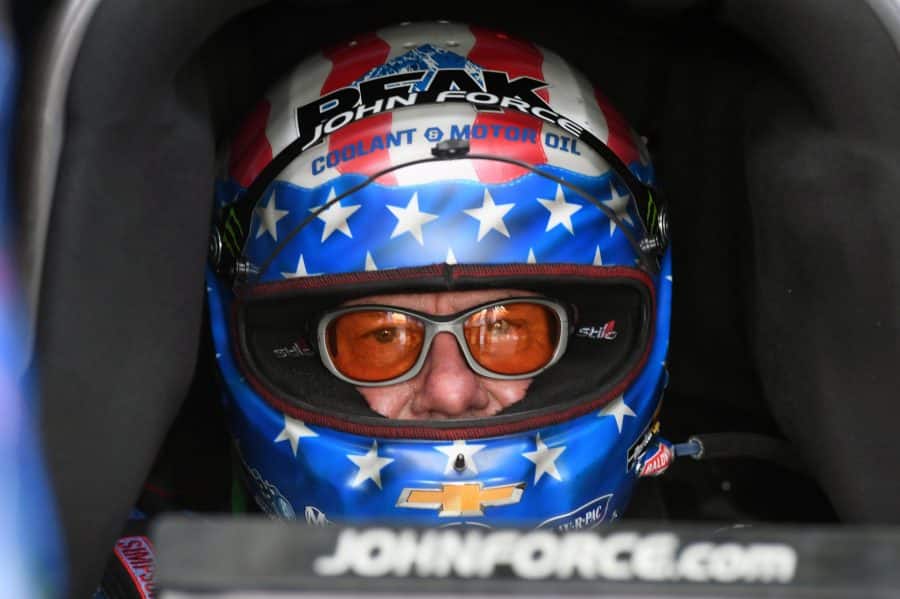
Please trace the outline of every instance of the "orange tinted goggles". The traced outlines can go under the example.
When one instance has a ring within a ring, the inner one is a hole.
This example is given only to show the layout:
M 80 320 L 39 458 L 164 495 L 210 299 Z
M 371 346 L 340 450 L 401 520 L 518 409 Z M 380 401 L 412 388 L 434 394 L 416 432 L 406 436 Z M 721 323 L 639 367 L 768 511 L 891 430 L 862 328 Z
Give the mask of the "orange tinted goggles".
M 568 317 L 564 305 L 545 298 L 525 297 L 505 299 L 483 304 L 453 315 L 439 316 L 384 305 L 360 305 L 337 309 L 325 314 L 318 324 L 318 341 L 323 362 L 330 371 L 341 379 L 359 386 L 379 386 L 399 383 L 416 376 L 423 366 L 433 339 L 439 332 L 454 335 L 470 368 L 479 375 L 497 379 L 520 379 L 532 377 L 553 365 L 564 353 L 569 331 Z

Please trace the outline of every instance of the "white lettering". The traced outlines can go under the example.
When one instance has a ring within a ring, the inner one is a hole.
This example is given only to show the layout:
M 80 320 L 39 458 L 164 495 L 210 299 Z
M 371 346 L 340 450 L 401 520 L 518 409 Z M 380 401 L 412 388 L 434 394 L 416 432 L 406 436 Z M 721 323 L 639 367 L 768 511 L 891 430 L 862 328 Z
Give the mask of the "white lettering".
M 345 111 L 333 117 L 326 122 L 324 129 L 325 134 L 330 134 L 346 125 L 354 120 L 354 111 Z
M 506 108 L 512 107 L 524 113 L 528 113 L 530 109 L 530 105 L 526 102 L 522 100 L 517 98 L 504 97 L 501 99 L 500 106 Z
M 465 97 L 466 101 L 475 104 L 495 105 L 499 102 L 499 97 L 493 94 L 484 92 L 470 92 Z
M 465 92 L 460 90 L 447 90 L 439 93 L 436 98 L 436 102 L 445 102 L 449 100 L 460 100 L 465 98 Z
M 538 531 L 526 535 L 515 545 L 512 556 L 512 569 L 520 577 L 530 579 L 541 579 L 549 577 L 556 568 L 555 560 L 557 556 L 558 537 L 553 533 L 548 531 Z
M 563 534 L 540 530 L 527 533 L 506 530 L 486 533 L 481 531 L 433 530 L 420 531 L 375 528 L 363 530 L 345 529 L 340 531 L 333 554 L 317 557 L 312 567 L 319 576 L 340 576 L 350 573 L 363 577 L 394 576 L 483 578 L 492 576 L 498 567 L 507 566 L 520 578 L 534 580 L 553 578 L 566 579 L 576 576 L 585 579 L 664 581 L 682 579 L 694 582 L 738 583 L 742 582 L 787 583 L 794 579 L 797 557 L 793 548 L 783 544 L 752 544 L 699 542 L 685 545 L 679 552 L 679 538 L 671 532 L 640 534 L 636 532 L 618 532 L 604 536 L 588 533 Z
M 316 573 L 321 576 L 339 576 L 346 572 L 348 567 L 347 558 L 355 544 L 356 532 L 354 529 L 345 529 L 339 534 L 334 554 L 327 556 L 317 557 L 313 564 L 313 568 Z
M 637 533 L 631 532 L 615 533 L 608 536 L 602 545 L 602 549 L 597 555 L 597 568 L 603 577 L 612 580 L 626 580 L 632 577 L 632 573 L 630 563 L 631 553 L 638 539 Z M 624 558 L 625 554 L 629 558 Z
M 413 93 L 404 99 L 402 96 L 392 96 L 387 99 L 385 106 L 385 110 L 389 111 L 393 110 L 398 106 L 408 106 L 415 105 L 418 97 L 418 93 Z
M 379 99 L 371 106 L 361 105 L 357 107 L 355 115 L 355 120 L 359 120 L 363 118 L 368 114 L 374 115 L 382 111 L 382 107 L 384 103 L 383 99 Z
M 636 544 L 632 558 L 632 567 L 635 574 L 638 578 L 648 580 L 665 580 L 673 577 L 675 568 L 673 564 L 675 553 L 678 547 L 678 537 L 671 533 L 656 533 L 647 535 Z

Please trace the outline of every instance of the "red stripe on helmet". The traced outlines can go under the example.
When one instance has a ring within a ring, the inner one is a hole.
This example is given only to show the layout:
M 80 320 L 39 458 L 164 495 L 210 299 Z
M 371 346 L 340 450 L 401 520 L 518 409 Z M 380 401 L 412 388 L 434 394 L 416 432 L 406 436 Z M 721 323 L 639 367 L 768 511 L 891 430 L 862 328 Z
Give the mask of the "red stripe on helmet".
M 596 87 L 594 90 L 595 98 L 607 121 L 608 135 L 607 146 L 627 165 L 639 160 L 640 156 L 635 141 L 633 132 L 624 117 L 616 110 L 612 104 Z
M 392 116 L 389 112 L 372 116 L 346 126 L 330 135 L 329 140 L 329 152 L 336 151 L 342 154 L 341 159 L 336 168 L 342 174 L 351 172 L 368 175 L 391 166 L 390 152 L 386 149 L 368 151 L 368 141 L 377 136 L 384 136 L 391 132 Z M 332 61 L 333 67 L 321 90 L 322 95 L 352 84 L 373 69 L 384 64 L 390 52 L 390 45 L 373 33 L 358 36 L 353 42 L 334 47 L 324 52 L 325 57 Z M 390 184 L 397 182 L 391 173 L 378 180 L 383 183 Z
M 493 153 L 535 164 L 542 164 L 547 161 L 540 134 L 540 120 L 513 110 L 507 110 L 503 113 L 478 113 L 473 126 L 473 131 L 480 125 L 488 127 L 488 134 L 484 139 L 473 138 L 469 141 L 472 153 Z M 468 55 L 469 60 L 484 69 L 507 72 L 510 79 L 525 76 L 543 80 L 542 66 L 543 55 L 540 49 L 532 43 L 512 38 L 503 33 L 474 26 L 470 29 L 475 37 L 475 43 Z M 511 180 L 527 173 L 523 168 L 513 165 L 490 161 L 475 161 L 474 166 L 480 180 L 486 183 L 498 183 Z M 534 142 L 508 141 L 505 137 L 505 129 L 508 125 L 522 129 L 538 129 L 538 134 Z M 547 89 L 539 90 L 538 95 L 546 101 L 550 98 Z M 493 135 L 495 131 L 501 134 L 497 138 Z
M 266 135 L 266 128 L 272 105 L 264 99 L 256 105 L 253 111 L 240 127 L 231 144 L 228 163 L 228 171 L 231 178 L 236 181 L 243 187 L 248 187 L 257 176 L 273 158 L 273 151 Z

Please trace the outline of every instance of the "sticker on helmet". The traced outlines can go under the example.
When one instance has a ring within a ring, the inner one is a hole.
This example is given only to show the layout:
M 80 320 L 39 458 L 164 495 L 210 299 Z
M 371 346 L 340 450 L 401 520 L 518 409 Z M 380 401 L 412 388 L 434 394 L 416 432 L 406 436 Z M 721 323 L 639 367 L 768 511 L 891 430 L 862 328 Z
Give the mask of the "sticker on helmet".
M 611 320 L 601 325 L 592 325 L 579 328 L 576 332 L 576 336 L 596 340 L 615 340 L 619 334 L 616 330 L 616 320 Z
M 257 469 L 251 468 L 244 461 L 241 455 L 241 460 L 251 480 L 249 485 L 257 504 L 263 511 L 269 515 L 289 519 L 294 519 L 296 515 L 291 504 L 275 485 L 263 478 Z
M 514 109 L 559 127 L 577 138 L 584 132 L 583 127 L 552 110 L 536 92 L 548 86 L 546 82 L 526 76 L 511 78 L 507 72 L 482 70 L 483 83 L 469 69 L 447 68 L 433 71 L 420 70 L 372 78 L 362 82 L 358 86 L 341 88 L 297 109 L 298 141 L 302 148 L 306 149 L 321 141 L 325 135 L 330 135 L 350 124 L 376 114 L 402 107 L 424 104 L 463 102 L 471 104 L 480 110 Z
M 595 528 L 606 520 L 608 506 L 614 494 L 610 493 L 591 500 L 572 511 L 549 518 L 536 527 L 540 529 L 551 529 L 559 531 L 563 531 Z
M 405 488 L 398 499 L 396 507 L 439 510 L 438 517 L 483 516 L 485 507 L 516 504 L 520 501 L 524 490 L 524 483 L 489 487 L 485 488 L 479 481 L 474 483 L 444 483 L 440 489 L 425 489 Z
M 648 451 L 638 458 L 638 476 L 642 477 L 657 476 L 663 473 L 671 464 L 674 459 L 674 452 L 671 446 L 662 440 L 658 440 L 655 450 L 651 453 Z
M 298 338 L 289 346 L 278 347 L 272 350 L 273 355 L 278 359 L 306 357 L 316 355 L 310 344 L 303 338 Z

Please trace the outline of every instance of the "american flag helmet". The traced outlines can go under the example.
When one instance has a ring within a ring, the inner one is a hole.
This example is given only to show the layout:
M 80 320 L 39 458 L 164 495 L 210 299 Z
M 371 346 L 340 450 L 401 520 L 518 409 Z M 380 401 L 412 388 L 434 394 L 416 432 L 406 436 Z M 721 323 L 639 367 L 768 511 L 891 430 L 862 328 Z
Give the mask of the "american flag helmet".
M 320 524 L 374 521 L 432 525 L 532 526 L 562 530 L 591 527 L 620 516 L 641 473 L 659 474 L 671 458 L 670 446 L 657 436 L 657 415 L 665 384 L 672 278 L 664 213 L 647 149 L 623 119 L 583 75 L 552 51 L 499 32 L 455 22 L 403 24 L 356 37 L 304 60 L 258 104 L 234 136 L 216 186 L 216 222 L 211 240 L 207 285 L 213 336 L 231 431 L 250 491 L 263 511 Z M 374 412 L 353 385 L 335 377 L 316 356 L 315 316 L 349 299 L 375 294 L 473 290 L 487 288 L 523 289 L 564 300 L 572 309 L 568 346 L 558 362 L 535 377 L 524 399 L 491 417 L 432 421 L 389 419 Z

